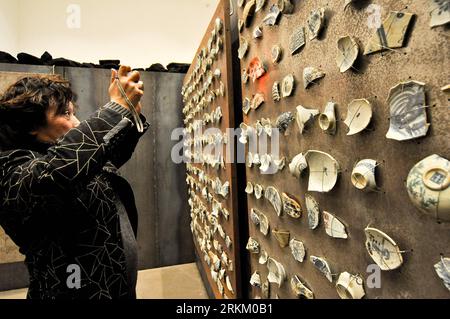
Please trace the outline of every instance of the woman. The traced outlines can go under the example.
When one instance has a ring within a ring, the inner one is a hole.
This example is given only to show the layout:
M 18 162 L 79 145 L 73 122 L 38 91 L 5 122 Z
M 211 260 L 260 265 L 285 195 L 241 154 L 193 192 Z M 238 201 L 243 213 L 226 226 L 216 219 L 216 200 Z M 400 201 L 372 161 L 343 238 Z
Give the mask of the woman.
M 100 109 L 89 119 L 80 123 L 75 115 L 74 96 L 69 83 L 58 76 L 37 76 L 23 78 L 8 88 L 0 98 L 0 224 L 26 257 L 25 262 L 29 270 L 30 282 L 27 298 L 46 299 L 93 299 L 134 298 L 137 273 L 136 237 L 137 215 L 133 193 L 128 183 L 117 174 L 117 169 L 129 159 L 142 133 L 137 132 L 130 110 L 130 102 L 140 114 L 141 108 L 140 100 L 143 94 L 143 86 L 138 72 L 131 72 L 129 67 L 121 66 L 118 71 L 112 70 L 109 92 L 111 101 Z M 139 115 L 145 124 L 144 131 L 149 127 L 143 116 Z

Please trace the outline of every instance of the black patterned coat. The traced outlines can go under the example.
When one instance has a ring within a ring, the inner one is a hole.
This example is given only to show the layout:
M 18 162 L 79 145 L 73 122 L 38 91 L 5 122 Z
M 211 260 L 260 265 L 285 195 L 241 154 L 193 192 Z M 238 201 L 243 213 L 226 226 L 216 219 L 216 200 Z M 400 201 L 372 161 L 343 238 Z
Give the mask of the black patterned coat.
M 69 298 L 100 299 L 134 298 L 137 268 L 136 247 L 137 213 L 131 188 L 127 182 L 117 174 L 117 169 L 131 157 L 140 136 L 131 120 L 130 111 L 112 102 L 101 108 L 90 118 L 71 130 L 54 145 L 42 145 L 28 149 L 4 149 L 0 154 L 0 224 L 19 247 L 29 271 L 30 279 L 28 298 L 45 299 Z M 79 289 L 67 284 L 71 272 L 70 265 L 79 266 L 80 273 Z

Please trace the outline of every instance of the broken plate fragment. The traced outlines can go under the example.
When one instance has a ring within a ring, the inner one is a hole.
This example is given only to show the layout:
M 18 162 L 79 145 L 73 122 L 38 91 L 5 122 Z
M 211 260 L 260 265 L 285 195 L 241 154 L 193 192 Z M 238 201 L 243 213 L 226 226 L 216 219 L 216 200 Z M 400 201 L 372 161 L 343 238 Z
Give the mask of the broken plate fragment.
M 294 118 L 291 112 L 284 112 L 286 113 L 282 113 L 277 119 L 276 124 L 277 129 L 278 127 L 279 132 L 284 133 L 284 135 L 287 135 L 287 129 L 289 125 L 294 119 Z
M 348 104 L 348 109 L 346 118 L 344 122 L 347 126 L 349 130 L 347 135 L 353 135 L 358 133 L 364 130 L 369 124 L 371 120 L 372 116 L 372 109 L 371 105 L 369 101 L 365 99 L 355 99 Z
M 289 165 L 289 169 L 291 174 L 297 178 L 300 178 L 301 173 L 305 170 L 308 166 L 306 159 L 303 153 L 299 153 L 301 154 L 298 154 L 294 157 Z
M 292 217 L 293 218 L 300 218 L 302 213 L 302 209 L 301 206 L 292 196 L 285 193 L 282 193 L 283 208 L 283 212 Z
M 338 54 L 336 59 L 337 65 L 342 73 L 346 71 L 352 67 L 358 56 L 359 51 L 359 47 L 355 40 L 349 36 L 347 36 L 339 39 L 337 43 L 338 49 Z
M 306 286 L 298 277 L 299 276 L 295 275 L 291 278 L 291 289 L 295 296 L 298 298 L 314 299 L 314 296 L 312 291 L 308 288 Z
M 324 77 L 325 75 L 325 73 L 313 67 L 306 67 L 303 71 L 303 76 L 304 86 L 305 90 L 310 84 L 317 82 L 315 81 L 317 80 Z
M 427 134 L 430 125 L 427 121 L 426 107 L 425 98 L 424 83 L 413 81 L 409 81 L 407 82 L 401 82 L 390 90 L 387 103 L 388 102 L 390 109 L 390 125 L 389 130 L 386 135 L 387 138 L 394 139 L 399 141 L 408 140 L 423 136 Z
M 336 125 L 335 106 L 336 104 L 332 102 L 328 102 L 325 108 L 324 112 L 319 115 L 319 125 L 322 130 L 329 134 L 334 135 L 336 132 Z
M 252 223 L 256 225 L 257 226 L 259 226 L 260 222 L 260 217 L 259 213 L 256 209 L 252 208 L 251 211 L 250 220 L 251 218 Z
M 230 276 L 226 276 L 225 280 L 226 282 L 226 286 L 229 292 L 230 290 L 231 294 L 234 294 L 234 292 L 231 281 L 229 277 Z
M 450 258 L 445 258 L 441 257 L 441 261 L 434 265 L 435 270 L 438 275 L 443 281 L 446 288 L 450 291 Z
M 355 166 L 352 172 L 351 179 L 352 183 L 357 189 L 367 191 L 372 191 L 378 188 L 376 183 L 375 176 L 375 169 L 377 165 L 376 160 L 369 159 L 365 159 L 358 162 Z
M 271 26 L 272 26 L 278 23 L 278 19 L 281 13 L 280 9 L 277 4 L 272 4 L 272 5 L 269 10 L 269 13 L 264 17 L 263 22 L 265 24 Z
M 274 229 L 273 231 L 272 229 L 272 233 L 277 241 L 278 241 L 279 246 L 282 248 L 286 247 L 289 245 L 290 233 L 289 231 L 283 230 L 278 230 Z
M 369 40 L 364 52 L 364 55 L 386 50 L 386 49 L 399 48 L 403 46 L 406 32 L 414 14 L 402 12 L 391 11 L 388 17 L 384 20 L 382 25 L 378 28 L 376 32 Z
M 304 244 L 300 241 L 295 239 L 291 239 L 289 243 L 290 248 L 295 260 L 296 260 L 299 262 L 303 262 L 306 254 Z
M 265 191 L 264 194 L 265 198 L 271 203 L 275 210 L 278 216 L 280 216 L 282 212 L 282 202 L 281 197 L 279 193 L 276 188 L 272 186 L 268 186 Z
M 321 8 L 315 10 L 311 10 L 307 23 L 309 34 L 309 39 L 312 40 L 316 38 L 319 34 L 323 28 L 324 24 L 324 19 L 325 9 Z
M 250 253 L 254 254 L 258 254 L 259 252 L 260 247 L 259 243 L 254 239 L 255 238 L 249 237 L 248 244 L 247 242 L 246 248 Z
M 282 96 L 283 98 L 287 97 L 291 95 L 295 86 L 295 80 L 292 74 L 290 74 L 285 77 L 284 78 L 282 82 Z
M 331 282 L 333 282 L 331 270 L 326 260 L 322 258 L 314 256 L 310 256 L 310 260 L 316 268 L 317 269 Z
M 268 299 L 270 296 L 270 284 L 268 280 L 267 280 L 263 282 L 261 288 L 261 293 L 263 298 Z
M 319 206 L 317 202 L 311 195 L 307 194 L 305 195 L 305 199 L 308 215 L 308 225 L 310 229 L 316 229 L 319 224 L 319 223 L 320 217 L 319 219 L 320 213 Z
M 347 239 L 348 237 L 344 224 L 331 214 L 325 211 L 323 211 L 323 216 L 324 224 L 327 235 L 334 238 L 338 238 Z
M 296 119 L 299 129 L 300 134 L 302 134 L 308 124 L 309 123 L 313 121 L 315 116 L 319 115 L 319 110 L 315 109 L 309 109 L 300 105 L 296 107 Z
M 295 29 L 291 35 L 290 37 L 289 44 L 289 48 L 291 55 L 293 55 L 297 53 L 305 44 L 305 36 L 304 27 L 300 27 L 296 29 Z
M 403 259 L 399 248 L 393 239 L 391 239 L 388 235 L 377 229 L 369 227 L 365 229 L 366 241 L 366 248 L 369 254 L 379 267 L 383 270 L 392 270 L 397 268 L 401 266 L 403 262 Z
M 336 288 L 339 296 L 343 299 L 360 299 L 364 297 L 365 293 L 363 283 L 363 279 L 358 275 L 354 275 L 347 272 L 342 272 L 337 281 Z
M 330 155 L 324 152 L 312 150 L 307 152 L 305 156 L 307 163 L 308 163 L 310 175 L 309 176 L 308 191 L 324 192 L 328 192 L 332 190 L 335 185 L 337 180 L 338 174 L 340 168 L 338 162 Z
M 433 154 L 420 161 L 411 170 L 408 175 L 406 185 L 409 197 L 415 206 L 423 212 L 439 220 L 450 222 L 450 161 L 436 154 Z
M 286 273 L 283 265 L 274 259 L 269 257 L 267 261 L 267 266 L 269 273 L 268 278 L 269 282 L 273 283 L 277 283 L 280 288 L 282 284 L 286 279 Z
M 430 27 L 434 27 L 446 24 L 450 22 L 450 4 L 448 0 L 428 0 L 429 2 L 430 16 L 431 16 L 430 23 Z

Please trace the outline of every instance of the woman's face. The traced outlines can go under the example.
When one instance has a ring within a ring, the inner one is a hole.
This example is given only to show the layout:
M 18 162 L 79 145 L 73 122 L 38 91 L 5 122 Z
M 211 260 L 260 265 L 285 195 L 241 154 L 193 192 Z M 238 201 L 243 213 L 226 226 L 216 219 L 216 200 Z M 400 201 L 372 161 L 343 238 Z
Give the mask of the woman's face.
M 47 119 L 47 125 L 44 127 L 42 127 L 32 133 L 39 141 L 49 143 L 54 143 L 63 136 L 71 129 L 78 126 L 80 123 L 75 114 L 74 105 L 70 101 L 68 107 L 64 114 L 56 114 L 56 107 L 50 107 L 48 110 L 46 115 Z

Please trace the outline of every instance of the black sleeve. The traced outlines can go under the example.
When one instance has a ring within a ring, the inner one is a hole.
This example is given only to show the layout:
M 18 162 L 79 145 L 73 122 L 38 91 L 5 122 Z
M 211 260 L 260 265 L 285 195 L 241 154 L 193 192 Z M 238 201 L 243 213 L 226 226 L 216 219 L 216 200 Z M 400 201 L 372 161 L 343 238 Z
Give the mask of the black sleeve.
M 116 103 L 110 102 L 100 109 L 86 121 L 81 122 L 79 126 L 71 130 L 53 146 L 48 149 L 47 154 L 38 154 L 30 151 L 19 150 L 8 153 L 7 158 L 0 158 L 0 161 L 10 167 L 2 167 L 3 172 L 7 171 L 2 180 L 2 186 L 5 196 L 3 205 L 19 205 L 16 209 L 25 210 L 34 197 L 43 196 L 54 193 L 79 190 L 84 188 L 94 176 L 100 172 L 107 161 L 115 163 L 122 163 L 131 157 L 138 140 L 143 133 L 138 133 L 136 128 L 130 119 L 132 115 L 127 109 Z M 148 128 L 147 122 L 144 129 Z

